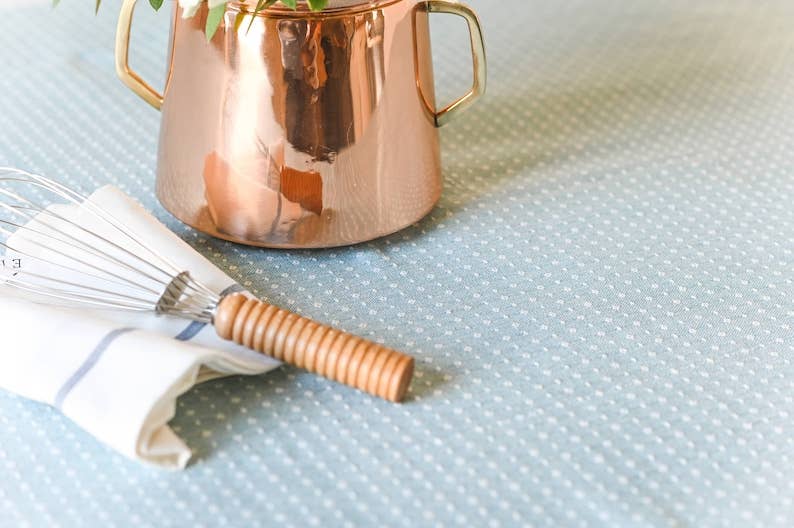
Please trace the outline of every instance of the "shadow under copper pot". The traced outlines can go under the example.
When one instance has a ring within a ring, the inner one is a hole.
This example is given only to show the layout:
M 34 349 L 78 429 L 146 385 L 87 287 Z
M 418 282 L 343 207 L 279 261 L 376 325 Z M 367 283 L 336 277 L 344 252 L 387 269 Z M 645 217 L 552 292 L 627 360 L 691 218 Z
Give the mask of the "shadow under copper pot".
M 301 6 L 297 12 L 278 6 L 252 16 L 252 2 L 229 2 L 220 28 L 208 44 L 205 35 L 207 8 L 205 3 L 194 18 L 183 18 L 175 12 L 172 25 L 171 56 L 165 95 L 161 97 L 126 65 L 130 21 L 135 0 L 126 0 L 120 17 L 116 64 L 123 80 L 162 112 L 156 193 L 164 206 L 180 220 L 210 235 L 250 245 L 273 247 L 328 247 L 358 243 L 389 234 L 414 223 L 430 211 L 440 197 L 442 186 L 438 126 L 475 100 L 484 90 L 485 65 L 480 29 L 473 11 L 448 0 L 330 1 L 329 10 L 317 14 Z M 470 92 L 447 108 L 436 112 L 430 44 L 429 12 L 448 12 L 465 17 L 471 29 L 476 82 Z

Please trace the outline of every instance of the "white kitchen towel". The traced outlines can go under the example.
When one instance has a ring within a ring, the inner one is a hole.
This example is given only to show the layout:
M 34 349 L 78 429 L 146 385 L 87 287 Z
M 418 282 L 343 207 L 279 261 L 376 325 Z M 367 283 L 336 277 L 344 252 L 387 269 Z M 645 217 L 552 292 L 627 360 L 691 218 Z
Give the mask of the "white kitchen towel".
M 0 296 L 0 334 L 4 346 L 0 347 L 0 387 L 32 399 L 53 405 L 98 439 L 129 457 L 168 468 L 184 468 L 190 457 L 190 449 L 173 432 L 168 425 L 176 410 L 176 398 L 199 382 L 231 374 L 260 374 L 279 366 L 277 361 L 219 338 L 212 326 L 151 314 L 66 308 L 35 304 L 19 298 L 11 288 L 4 288 Z M 88 201 L 103 208 L 164 257 L 215 291 L 236 291 L 242 288 L 122 192 L 112 187 L 104 187 L 89 197 Z M 27 254 L 47 251 L 25 239 L 24 230 L 9 238 L 10 245 L 24 248 Z M 91 223 L 94 215 L 80 215 L 80 205 L 59 205 L 60 213 Z M 37 261 L 37 273 L 62 273 L 62 270 L 46 270 L 47 264 Z M 9 252 L 6 256 L 12 259 L 17 256 Z

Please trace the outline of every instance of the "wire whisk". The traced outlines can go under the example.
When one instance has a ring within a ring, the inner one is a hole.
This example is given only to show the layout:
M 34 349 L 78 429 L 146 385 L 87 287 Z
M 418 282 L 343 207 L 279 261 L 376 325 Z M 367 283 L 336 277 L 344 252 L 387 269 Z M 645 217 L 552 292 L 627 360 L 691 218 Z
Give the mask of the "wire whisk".
M 0 281 L 32 301 L 74 307 L 154 313 L 211 324 L 222 338 L 233 341 L 269 356 L 391 401 L 402 401 L 413 376 L 414 360 L 410 356 L 321 324 L 240 293 L 224 295 L 203 284 L 147 245 L 144 238 L 131 230 L 107 211 L 78 192 L 48 178 L 12 168 L 0 168 L 0 244 L 7 250 Z

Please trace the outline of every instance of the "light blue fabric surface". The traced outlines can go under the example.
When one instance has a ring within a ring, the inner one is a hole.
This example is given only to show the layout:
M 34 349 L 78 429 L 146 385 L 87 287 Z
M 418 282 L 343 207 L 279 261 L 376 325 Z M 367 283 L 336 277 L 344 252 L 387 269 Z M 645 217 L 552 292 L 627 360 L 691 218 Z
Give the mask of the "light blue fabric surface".
M 288 368 L 259 378 L 234 378 L 205 384 L 181 398 L 174 426 L 196 452 L 195 462 L 183 473 L 168 473 L 129 461 L 101 445 L 54 409 L 0 392 L 0 526 L 438 526 L 794 526 L 794 206 L 794 8 L 790 2 L 611 2 L 472 1 L 483 17 L 491 69 L 490 93 L 483 103 L 443 131 L 446 193 L 427 219 L 399 234 L 354 248 L 309 252 L 248 249 L 205 237 L 179 225 L 152 198 L 158 116 L 114 78 L 112 52 L 116 5 L 110 2 L 94 20 L 90 0 L 71 0 L 54 11 L 40 5 L 0 8 L 0 162 L 34 170 L 89 189 L 111 181 L 122 187 L 253 292 L 302 313 L 417 354 L 418 376 L 405 406 L 390 405 Z M 140 6 L 132 62 L 149 78 L 162 79 L 168 16 L 149 14 Z M 469 65 L 459 25 L 437 23 L 438 83 L 449 97 L 467 83 Z

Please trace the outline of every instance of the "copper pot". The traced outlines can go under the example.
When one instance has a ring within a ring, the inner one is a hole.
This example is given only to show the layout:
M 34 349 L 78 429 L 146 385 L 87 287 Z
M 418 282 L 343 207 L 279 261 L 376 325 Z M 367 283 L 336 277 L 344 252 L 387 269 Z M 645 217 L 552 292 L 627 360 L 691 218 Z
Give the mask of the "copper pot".
M 116 57 L 118 75 L 133 91 L 162 112 L 156 192 L 163 205 L 180 220 L 210 235 L 249 245 L 290 248 L 325 247 L 353 244 L 392 233 L 413 223 L 429 212 L 440 197 L 442 185 L 438 129 L 485 92 L 485 54 L 480 26 L 473 10 L 450 0 L 332 0 L 327 10 L 317 14 L 300 5 L 297 11 L 275 6 L 253 16 L 254 1 L 228 3 L 220 28 L 209 43 L 205 38 L 206 2 L 194 18 L 183 18 L 174 10 L 167 81 L 162 96 L 127 65 L 131 20 L 136 0 L 124 0 L 118 27 Z M 474 68 L 473 85 L 468 93 L 441 111 L 436 109 L 430 46 L 429 13 L 451 13 L 465 18 L 470 30 Z

